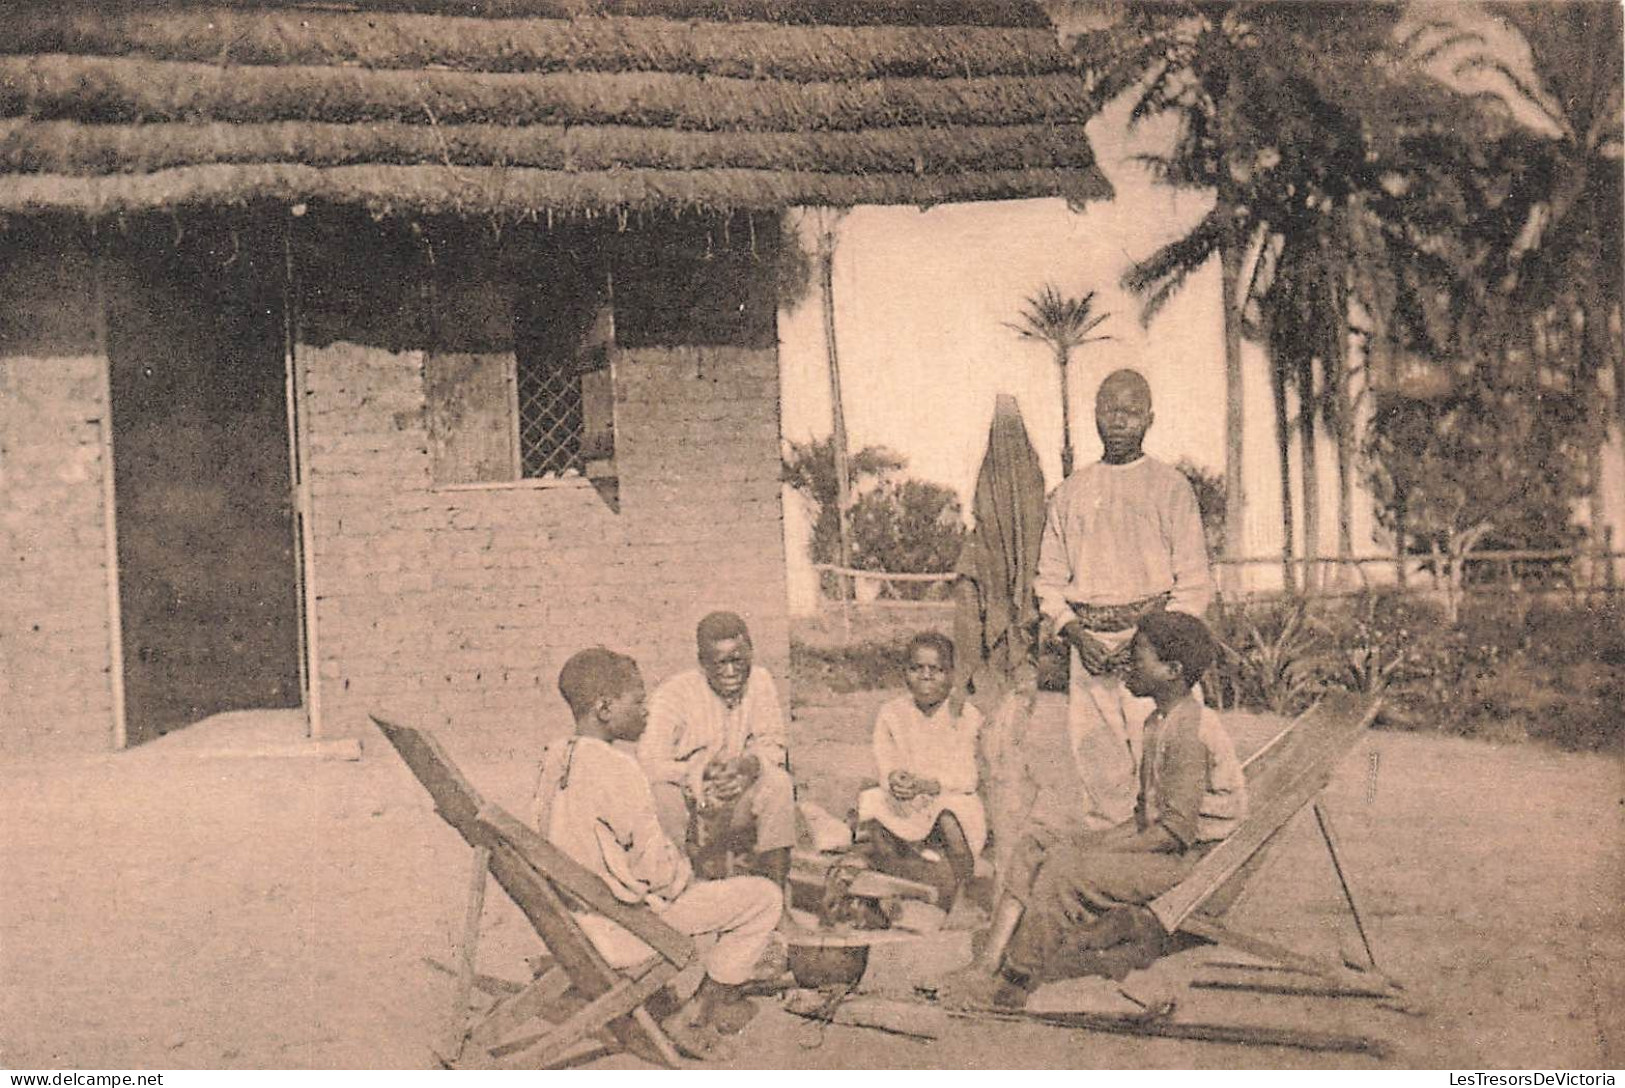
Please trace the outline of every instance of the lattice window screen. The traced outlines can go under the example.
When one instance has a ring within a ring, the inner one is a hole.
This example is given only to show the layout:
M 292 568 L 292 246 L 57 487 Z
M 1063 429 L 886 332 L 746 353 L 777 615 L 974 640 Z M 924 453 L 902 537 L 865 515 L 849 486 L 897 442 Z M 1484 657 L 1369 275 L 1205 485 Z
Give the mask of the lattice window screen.
M 577 475 L 584 470 L 582 443 L 585 428 L 581 381 L 573 366 L 560 366 L 556 358 L 528 357 L 522 353 L 517 361 L 517 372 L 521 474 L 526 478 Z

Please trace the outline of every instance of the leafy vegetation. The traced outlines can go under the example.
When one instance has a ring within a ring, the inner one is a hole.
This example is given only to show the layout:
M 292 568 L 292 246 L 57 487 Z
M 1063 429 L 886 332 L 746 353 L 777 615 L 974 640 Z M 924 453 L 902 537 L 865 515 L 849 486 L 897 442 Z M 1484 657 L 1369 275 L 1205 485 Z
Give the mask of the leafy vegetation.
M 848 515 L 852 536 L 852 565 L 855 569 L 894 573 L 942 573 L 954 569 L 966 532 L 958 495 L 946 486 L 910 478 L 897 478 L 907 460 L 885 448 L 869 446 L 851 457 L 850 471 L 856 496 L 849 502 Z M 791 444 L 784 461 L 782 479 L 814 502 L 816 509 L 810 555 L 814 563 L 835 564 L 840 553 L 833 443 L 831 439 Z M 889 583 L 891 595 L 913 599 L 943 592 L 939 583 Z M 833 575 L 825 577 L 826 591 L 833 593 Z

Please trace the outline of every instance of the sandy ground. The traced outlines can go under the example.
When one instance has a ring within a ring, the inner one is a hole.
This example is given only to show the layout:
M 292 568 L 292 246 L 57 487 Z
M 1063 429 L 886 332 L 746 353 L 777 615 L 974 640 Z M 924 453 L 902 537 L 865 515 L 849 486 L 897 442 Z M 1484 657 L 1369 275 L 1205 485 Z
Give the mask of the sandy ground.
M 467 883 L 467 851 L 383 742 L 370 740 L 361 762 L 208 756 L 293 732 L 292 720 L 245 716 L 216 719 L 125 754 L 86 762 L 9 766 L 0 845 L 0 1067 L 423 1067 L 432 1063 L 428 1044 L 445 1025 L 450 982 L 423 959 L 448 961 Z M 1461 1068 L 1618 1068 L 1625 1062 L 1625 770 L 1619 760 L 1416 735 L 1376 734 L 1349 758 L 1329 791 L 1382 965 L 1405 984 L 1427 1015 L 1408 1016 L 1363 1004 L 1193 990 L 1179 998 L 1182 1018 L 1304 1026 L 1384 1037 L 1396 1048 L 1388 1065 Z M 770 1004 L 743 1035 L 743 1066 L 1371 1067 L 1372 1058 L 1122 1037 L 1021 1025 L 958 1024 L 950 1037 L 926 1044 L 843 1026 L 819 1033 Z M 1293 824 L 1230 918 L 1233 924 L 1326 955 L 1354 947 L 1331 870 L 1306 816 Z M 867 736 L 878 694 L 818 698 L 797 708 L 795 770 L 803 794 L 842 814 L 867 766 Z M 540 944 L 499 892 L 490 901 L 481 970 L 517 979 Z M 524 813 L 531 769 L 523 763 L 455 752 L 486 796 Z M 1232 729 L 1244 751 L 1266 738 L 1278 723 L 1238 716 Z M 1045 697 L 1043 729 L 1059 722 L 1060 698 Z

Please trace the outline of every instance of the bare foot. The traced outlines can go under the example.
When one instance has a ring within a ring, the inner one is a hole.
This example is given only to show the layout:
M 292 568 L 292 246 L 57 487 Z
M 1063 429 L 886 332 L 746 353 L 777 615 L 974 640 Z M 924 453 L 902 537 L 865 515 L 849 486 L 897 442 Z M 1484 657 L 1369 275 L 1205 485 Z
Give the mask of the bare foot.
M 974 963 L 944 976 L 936 983 L 936 998 L 939 1003 L 950 1008 L 962 1009 L 991 1006 L 1004 985 L 998 975 Z
M 753 1019 L 757 1012 L 757 1005 L 745 997 L 715 1007 L 708 1018 L 710 1024 L 720 1035 L 736 1035 Z
M 723 1038 L 715 1026 L 701 1019 L 698 1014 L 698 1010 L 690 1006 L 668 1019 L 662 1027 L 675 1046 L 685 1055 L 696 1060 L 710 1062 L 723 1062 L 731 1060 L 736 1056 L 736 1049 L 730 1040 Z

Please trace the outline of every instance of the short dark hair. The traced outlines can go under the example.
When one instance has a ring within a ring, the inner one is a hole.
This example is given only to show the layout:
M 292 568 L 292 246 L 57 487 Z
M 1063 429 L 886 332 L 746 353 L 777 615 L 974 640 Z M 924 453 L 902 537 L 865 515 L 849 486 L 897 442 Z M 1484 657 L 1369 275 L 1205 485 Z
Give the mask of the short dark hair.
M 576 717 L 580 717 L 592 709 L 600 700 L 614 698 L 641 681 L 641 674 L 635 659 L 600 646 L 582 650 L 571 656 L 561 668 L 558 679 L 558 689 Z
M 1193 687 L 1217 658 L 1217 647 L 1211 634 L 1202 620 L 1190 614 L 1173 611 L 1162 611 L 1145 616 L 1138 624 L 1138 632 L 1153 648 L 1164 662 L 1179 664 L 1186 687 Z
M 696 640 L 697 648 L 702 654 L 712 645 L 718 642 L 734 639 L 750 639 L 748 628 L 742 617 L 732 611 L 715 611 L 705 616 L 698 624 L 696 630 Z
M 937 650 L 940 658 L 946 668 L 955 668 L 955 644 L 948 636 L 936 631 L 922 631 L 914 634 L 907 644 L 905 651 L 905 660 L 911 662 L 914 652 L 918 648 L 927 647 Z

